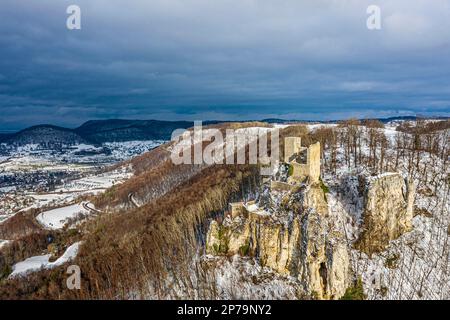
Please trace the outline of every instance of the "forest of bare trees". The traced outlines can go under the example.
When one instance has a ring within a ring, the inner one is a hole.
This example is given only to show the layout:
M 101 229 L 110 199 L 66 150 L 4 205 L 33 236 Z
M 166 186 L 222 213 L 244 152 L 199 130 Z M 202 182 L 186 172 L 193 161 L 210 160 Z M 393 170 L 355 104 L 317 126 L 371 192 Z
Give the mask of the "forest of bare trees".
M 402 123 L 396 128 L 396 132 L 390 138 L 386 136 L 383 123 L 377 120 L 365 120 L 349 119 L 339 123 L 337 127 L 322 127 L 312 133 L 312 140 L 321 142 L 323 165 L 325 169 L 335 172 L 338 164 L 337 157 L 337 147 L 342 148 L 343 152 L 343 161 L 348 168 L 355 168 L 362 165 L 370 169 L 370 174 L 377 174 L 388 171 L 398 171 L 400 163 L 405 163 L 408 175 L 414 177 L 421 174 L 420 170 L 426 170 L 426 166 L 423 168 L 419 165 L 425 156 L 430 155 L 431 165 L 437 165 L 437 159 L 442 159 L 441 165 L 445 168 L 448 163 L 450 139 L 448 130 L 441 130 L 449 127 L 449 120 L 431 122 L 417 121 L 414 125 Z M 325 157 L 325 151 L 329 152 L 330 157 Z

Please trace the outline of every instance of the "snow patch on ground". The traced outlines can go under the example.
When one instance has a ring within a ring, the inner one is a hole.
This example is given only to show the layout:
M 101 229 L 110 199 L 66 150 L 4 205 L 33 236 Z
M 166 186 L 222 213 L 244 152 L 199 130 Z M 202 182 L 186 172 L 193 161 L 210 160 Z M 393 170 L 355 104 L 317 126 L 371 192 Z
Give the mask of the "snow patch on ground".
M 35 256 L 18 263 L 13 266 L 13 271 L 9 277 L 11 278 L 25 275 L 31 272 L 37 271 L 44 268 L 46 269 L 50 269 L 54 268 L 74 259 L 78 252 L 81 242 L 77 242 L 69 246 L 63 255 L 54 262 L 49 262 L 49 258 L 52 256 L 49 254 L 39 256 Z
M 11 241 L 5 240 L 0 240 L 0 249 L 1 249 Z
M 310 124 L 305 126 L 310 130 L 308 131 L 313 131 L 320 128 L 330 128 L 338 126 L 336 125 L 338 124 L 326 123 L 321 123 L 317 124 Z
M 69 182 L 65 184 L 61 187 L 56 189 L 53 193 L 58 193 L 79 192 L 81 191 L 94 193 L 103 191 L 130 178 L 133 174 L 130 168 L 122 168 L 120 169 L 86 177 Z
M 90 211 L 85 209 L 86 203 L 82 202 L 83 203 L 68 206 L 43 212 L 39 214 L 36 218 L 37 221 L 46 228 L 55 230 L 63 228 L 70 218 L 76 218 L 81 215 L 86 215 L 90 213 Z
M 236 256 L 230 258 L 226 257 L 215 257 L 208 255 L 204 257 L 205 262 L 214 266 L 212 278 L 214 279 L 219 299 L 260 299 L 264 300 L 269 299 L 291 299 L 295 300 L 300 298 L 302 293 L 302 287 L 300 282 L 296 278 L 280 275 L 269 268 L 263 267 L 253 259 Z

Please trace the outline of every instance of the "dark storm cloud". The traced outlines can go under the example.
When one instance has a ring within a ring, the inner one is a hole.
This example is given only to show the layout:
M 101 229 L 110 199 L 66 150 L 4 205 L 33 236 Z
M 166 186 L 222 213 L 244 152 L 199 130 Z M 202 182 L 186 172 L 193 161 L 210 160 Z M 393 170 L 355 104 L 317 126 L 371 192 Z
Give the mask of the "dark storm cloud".
M 54 123 L 71 126 L 91 118 L 224 119 L 253 119 L 270 117 L 316 119 L 332 119 L 353 116 L 385 116 L 421 113 L 426 114 L 449 115 L 450 97 L 450 0 L 435 0 L 432 5 L 426 0 L 405 1 L 323 0 L 308 1 L 290 0 L 163 0 L 132 1 L 104 0 L 87 1 L 21 0 L 3 0 L 0 9 L 0 129 L 15 128 L 37 123 Z M 369 4 L 378 4 L 382 11 L 382 31 L 369 31 L 366 27 L 366 9 Z M 82 29 L 70 31 L 66 27 L 66 7 L 71 4 L 80 5 L 82 14 Z

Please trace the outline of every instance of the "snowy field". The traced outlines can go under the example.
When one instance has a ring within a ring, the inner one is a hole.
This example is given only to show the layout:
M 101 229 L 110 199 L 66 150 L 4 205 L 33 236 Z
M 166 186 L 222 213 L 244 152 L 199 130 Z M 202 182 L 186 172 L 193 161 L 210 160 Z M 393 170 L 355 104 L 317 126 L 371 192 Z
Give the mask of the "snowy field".
M 74 219 L 82 217 L 90 214 L 92 212 L 87 208 L 92 208 L 94 205 L 84 202 L 80 203 L 43 212 L 38 215 L 36 219 L 41 225 L 48 229 L 62 229 L 67 223 L 69 219 Z
M 62 193 L 84 191 L 90 191 L 94 193 L 102 192 L 106 189 L 111 187 L 116 184 L 120 183 L 130 178 L 133 174 L 130 168 L 122 168 L 120 169 L 100 174 L 90 176 L 80 179 L 69 182 L 60 187 L 55 189 L 54 193 Z
M 31 272 L 37 271 L 41 269 L 51 269 L 61 265 L 72 260 L 76 257 L 81 242 L 77 242 L 68 247 L 62 256 L 53 262 L 49 261 L 51 254 L 44 255 L 31 257 L 23 261 L 18 263 L 13 266 L 13 271 L 8 278 L 13 278 L 19 276 L 23 276 Z

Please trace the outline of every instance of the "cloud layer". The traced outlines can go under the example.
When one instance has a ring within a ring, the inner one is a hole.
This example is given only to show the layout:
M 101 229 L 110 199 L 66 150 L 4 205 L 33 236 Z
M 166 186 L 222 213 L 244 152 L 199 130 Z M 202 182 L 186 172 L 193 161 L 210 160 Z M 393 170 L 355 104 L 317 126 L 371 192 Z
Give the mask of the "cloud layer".
M 310 0 L 134 0 L 125 2 L 117 0 L 76 0 L 82 11 L 82 29 L 70 31 L 66 27 L 66 8 L 75 1 L 31 0 L 2 0 L 0 17 L 0 129 L 15 129 L 35 123 L 55 123 L 72 126 L 92 118 L 221 119 L 258 119 L 270 117 L 314 119 L 330 119 L 354 116 L 382 116 L 416 114 L 450 115 L 450 0 L 417 0 L 413 1 L 399 0 Z M 382 30 L 371 31 L 366 28 L 366 9 L 371 3 L 380 6 L 382 15 Z

